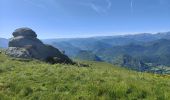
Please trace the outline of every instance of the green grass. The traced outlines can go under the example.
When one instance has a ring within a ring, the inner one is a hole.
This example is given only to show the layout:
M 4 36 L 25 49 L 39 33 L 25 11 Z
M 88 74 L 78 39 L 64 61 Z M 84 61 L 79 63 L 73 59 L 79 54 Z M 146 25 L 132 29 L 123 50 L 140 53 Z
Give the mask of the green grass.
M 128 70 L 117 67 L 107 63 L 91 62 L 84 62 L 90 65 L 90 67 L 79 67 L 74 65 L 70 65 L 58 64 L 52 65 L 39 61 L 35 60 L 31 61 L 27 60 L 12 59 L 0 53 L 0 100 L 42 100 L 144 100 L 170 100 L 170 76 L 166 75 L 162 75 L 143 73 Z

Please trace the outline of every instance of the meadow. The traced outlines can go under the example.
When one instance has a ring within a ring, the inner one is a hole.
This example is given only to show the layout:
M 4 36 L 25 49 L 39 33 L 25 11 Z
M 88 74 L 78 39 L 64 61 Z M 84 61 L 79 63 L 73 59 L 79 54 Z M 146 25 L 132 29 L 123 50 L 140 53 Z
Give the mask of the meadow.
M 0 56 L 0 100 L 168 100 L 170 97 L 170 75 L 164 75 L 154 74 L 142 72 L 137 72 L 125 69 L 118 66 L 114 66 L 114 65 L 102 62 L 98 62 L 82 61 L 80 63 L 88 64 L 90 67 L 83 67 L 75 65 L 60 64 L 56 64 L 52 65 L 41 61 L 35 60 L 28 60 L 11 58 L 1 53 Z

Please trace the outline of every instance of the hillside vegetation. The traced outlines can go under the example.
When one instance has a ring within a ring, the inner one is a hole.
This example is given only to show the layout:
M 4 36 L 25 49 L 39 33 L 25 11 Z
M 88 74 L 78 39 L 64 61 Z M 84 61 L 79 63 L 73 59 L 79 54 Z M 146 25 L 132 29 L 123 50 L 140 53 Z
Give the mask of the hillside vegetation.
M 146 99 L 147 100 L 168 100 L 170 97 L 170 76 L 166 75 L 151 74 L 131 71 L 117 67 L 107 63 L 99 62 L 80 62 L 83 63 L 89 64 L 89 67 L 79 67 L 75 65 L 57 64 L 51 65 L 40 61 L 34 60 L 13 59 L 8 57 L 3 54 L 0 54 L 0 100 L 23 100 L 27 99 L 32 100 L 75 100 L 77 99 L 80 100 L 136 100 Z
M 88 60 L 92 60 L 99 61 L 98 59 L 96 60 L 95 57 L 100 58 L 100 60 L 106 62 L 114 64 L 119 64 L 119 67 L 120 66 L 139 71 L 144 71 L 160 73 L 170 73 L 169 67 L 170 65 L 170 52 L 169 54 L 170 48 L 170 32 L 162 32 L 164 33 L 151 34 L 147 33 L 132 35 L 112 36 L 103 36 L 99 37 L 83 38 L 63 39 L 53 39 L 43 40 L 44 43 L 50 44 L 62 51 L 65 51 L 65 54 L 72 58 L 77 58 L 83 60 L 87 59 Z M 127 58 L 120 59 L 121 56 L 130 56 Z M 118 63 L 114 61 L 121 60 L 117 62 L 122 62 L 124 63 Z M 82 50 L 87 52 L 85 53 L 86 52 L 81 52 Z M 132 58 L 133 59 L 128 59 L 128 58 Z M 123 62 L 125 61 L 129 61 L 127 62 Z
M 77 54 L 77 56 L 73 58 L 78 59 L 89 61 L 102 61 L 97 55 L 93 54 L 93 52 L 82 50 Z

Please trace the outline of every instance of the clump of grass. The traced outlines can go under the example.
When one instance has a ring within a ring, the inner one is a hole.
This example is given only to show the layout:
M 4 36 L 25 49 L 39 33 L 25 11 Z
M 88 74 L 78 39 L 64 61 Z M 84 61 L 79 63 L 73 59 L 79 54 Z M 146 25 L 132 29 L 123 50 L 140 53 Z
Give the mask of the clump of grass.
M 10 58 L 4 55 L 5 54 L 0 54 L 0 100 L 12 99 L 17 100 L 23 100 L 27 99 L 32 100 L 62 100 L 69 99 L 73 100 L 77 99 L 88 100 L 130 100 L 140 100 L 144 99 L 151 100 L 168 100 L 170 97 L 170 75 L 163 75 L 144 73 L 127 70 L 107 63 L 99 62 L 82 62 L 90 66 L 88 67 L 79 67 L 78 65 L 56 64 L 52 65 L 36 60 L 21 60 Z

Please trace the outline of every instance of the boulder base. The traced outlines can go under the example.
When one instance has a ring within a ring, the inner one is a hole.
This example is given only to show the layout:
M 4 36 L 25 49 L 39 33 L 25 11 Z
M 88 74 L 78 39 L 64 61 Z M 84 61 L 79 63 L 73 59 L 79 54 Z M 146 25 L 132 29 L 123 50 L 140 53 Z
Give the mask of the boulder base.
M 13 57 L 22 58 L 31 58 L 31 55 L 29 53 L 29 51 L 28 51 L 24 48 L 13 47 L 9 47 L 6 51 L 6 54 Z

